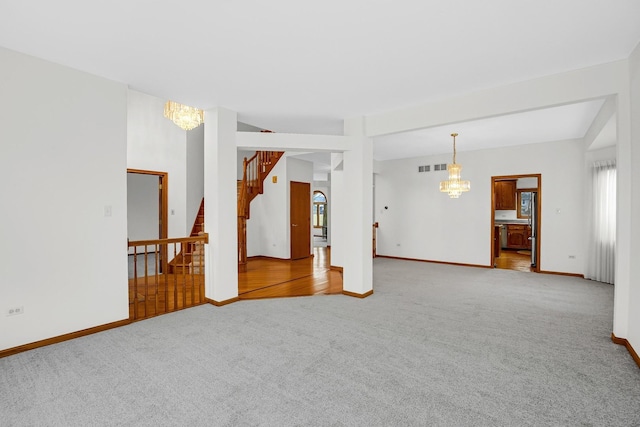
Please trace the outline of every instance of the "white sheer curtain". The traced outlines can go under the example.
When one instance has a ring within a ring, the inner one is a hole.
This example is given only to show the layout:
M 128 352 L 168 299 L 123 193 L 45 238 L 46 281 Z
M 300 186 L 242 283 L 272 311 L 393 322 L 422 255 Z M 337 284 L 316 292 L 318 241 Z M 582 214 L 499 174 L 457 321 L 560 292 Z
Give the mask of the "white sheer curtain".
M 592 193 L 590 199 L 590 231 L 589 235 L 587 264 L 585 278 L 613 284 L 615 276 L 616 215 L 616 167 L 615 160 L 594 162 L 592 169 Z

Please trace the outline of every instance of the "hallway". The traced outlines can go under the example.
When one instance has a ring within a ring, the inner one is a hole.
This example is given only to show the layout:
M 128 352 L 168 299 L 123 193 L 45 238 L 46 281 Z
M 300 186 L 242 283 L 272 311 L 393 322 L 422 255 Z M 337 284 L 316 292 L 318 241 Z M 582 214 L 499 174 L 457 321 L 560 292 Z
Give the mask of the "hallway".
M 293 261 L 258 257 L 248 260 L 246 272 L 238 274 L 238 293 L 239 299 L 253 299 L 304 296 L 328 294 L 340 294 L 342 290 L 342 272 L 330 270 L 330 248 L 324 247 L 314 247 L 314 257 Z

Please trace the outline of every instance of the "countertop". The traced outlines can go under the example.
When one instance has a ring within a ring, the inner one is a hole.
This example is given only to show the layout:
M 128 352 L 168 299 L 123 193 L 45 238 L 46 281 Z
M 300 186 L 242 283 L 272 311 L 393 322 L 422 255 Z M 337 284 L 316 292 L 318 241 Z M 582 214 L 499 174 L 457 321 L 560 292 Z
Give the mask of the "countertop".
M 526 225 L 530 222 L 528 219 L 495 219 L 494 222 L 495 225 L 517 224 L 521 224 Z

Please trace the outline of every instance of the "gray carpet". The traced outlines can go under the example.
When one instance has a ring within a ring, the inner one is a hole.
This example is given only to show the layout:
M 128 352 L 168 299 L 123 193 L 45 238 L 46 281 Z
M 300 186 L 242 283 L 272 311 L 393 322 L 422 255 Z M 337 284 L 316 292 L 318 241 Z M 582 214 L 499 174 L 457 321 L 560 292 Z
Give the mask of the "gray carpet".
M 237 302 L 221 308 L 205 305 L 140 322 L 128 326 L 0 359 L 0 425 L 5 426 L 258 426 L 608 426 L 640 426 L 640 371 L 624 347 L 611 343 L 613 286 L 575 278 L 384 259 L 374 260 L 375 294 L 363 300 L 339 295 Z

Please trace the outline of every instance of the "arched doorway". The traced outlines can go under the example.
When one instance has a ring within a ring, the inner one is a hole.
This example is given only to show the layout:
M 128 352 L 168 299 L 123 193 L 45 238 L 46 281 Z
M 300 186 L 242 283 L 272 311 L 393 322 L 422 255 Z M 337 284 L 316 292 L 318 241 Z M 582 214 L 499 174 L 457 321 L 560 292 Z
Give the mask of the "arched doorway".
M 326 195 L 321 191 L 315 190 L 313 194 L 312 221 L 314 240 L 314 246 L 326 246 L 327 238 L 327 219 L 328 215 L 327 206 L 328 201 Z

